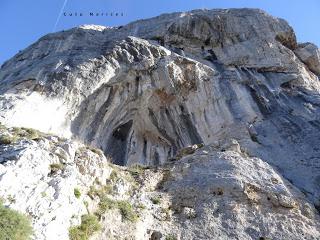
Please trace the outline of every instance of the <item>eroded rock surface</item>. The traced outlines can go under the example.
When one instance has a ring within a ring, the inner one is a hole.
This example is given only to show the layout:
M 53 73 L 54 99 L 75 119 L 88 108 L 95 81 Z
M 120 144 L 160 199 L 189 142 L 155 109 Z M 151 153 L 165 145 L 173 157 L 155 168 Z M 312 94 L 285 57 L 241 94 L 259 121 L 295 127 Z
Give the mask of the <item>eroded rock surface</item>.
M 263 209 L 253 209 L 251 205 L 239 206 L 238 218 L 231 222 L 243 222 L 241 229 L 228 224 L 228 230 L 223 230 L 218 225 L 209 227 L 208 233 L 227 238 L 256 238 L 260 233 L 275 238 L 287 239 L 279 230 L 284 228 L 290 239 L 297 239 L 304 234 L 310 239 L 319 237 L 314 220 L 304 221 L 303 208 L 297 197 L 320 208 L 320 152 L 319 146 L 320 123 L 319 49 L 311 43 L 298 44 L 293 30 L 286 21 L 271 16 L 260 10 L 252 9 L 232 9 L 227 10 L 197 10 L 185 13 L 165 14 L 155 18 L 137 21 L 122 27 L 82 26 L 65 31 L 47 35 L 3 64 L 0 71 L 0 121 L 9 126 L 31 127 L 81 141 L 101 149 L 116 165 L 129 166 L 137 164 L 148 166 L 159 166 L 184 159 L 184 155 L 197 153 L 202 144 L 213 147 L 218 151 L 233 151 L 235 154 L 213 153 L 210 148 L 203 164 L 225 158 L 229 159 L 224 167 L 233 169 L 238 174 L 241 164 L 247 164 L 261 179 L 255 179 L 255 173 L 248 179 L 241 175 L 235 175 L 230 183 L 243 182 L 235 186 L 237 190 L 248 188 L 244 192 L 232 200 L 241 202 L 245 199 L 264 205 Z M 271 184 L 269 189 L 250 181 L 261 181 L 269 186 L 263 176 L 272 175 L 281 182 L 282 192 Z M 213 177 L 199 170 L 203 176 L 196 180 L 190 175 L 181 175 L 181 187 L 185 180 L 201 184 L 201 180 Z M 306 228 L 299 232 L 285 228 L 289 225 L 279 219 L 293 216 L 292 229 L 303 223 Z M 193 239 L 197 233 L 203 239 L 208 237 L 197 221 L 194 229 L 200 229 L 181 237 Z M 199 214 L 189 205 L 180 213 L 189 219 Z M 0 152 L 3 159 L 12 154 L 10 148 Z M 260 214 L 264 215 L 249 228 L 249 218 L 255 219 Z M 201 217 L 207 216 L 211 219 L 213 214 L 201 212 Z M 127 191 L 125 186 L 119 186 L 118 193 Z M 173 228 L 167 229 L 181 229 L 178 219 Z M 158 219 L 166 219 L 166 214 L 159 214 Z M 267 225 L 272 220 L 280 225 Z M 258 174 L 260 167 L 267 172 Z M 159 238 L 159 234 L 155 232 L 152 238 Z M 212 189 L 210 184 L 201 190 Z M 67 161 L 74 165 L 74 157 Z M 59 147 L 56 151 L 61 156 L 62 151 Z M 267 217 L 268 211 L 272 211 L 272 217 Z M 145 236 L 143 231 L 139 229 L 141 236 Z M 174 181 L 170 188 L 175 189 Z M 192 165 L 197 169 L 197 162 Z M 244 153 L 251 157 L 243 157 Z
M 166 239 L 170 236 L 174 239 L 258 239 L 263 237 L 269 239 L 316 239 L 320 237 L 319 215 L 314 206 L 301 191 L 284 178 L 280 173 L 267 163 L 258 158 L 249 156 L 236 146 L 235 140 L 220 146 L 214 144 L 196 149 L 193 153 L 187 152 L 177 160 L 158 167 L 147 167 L 138 166 L 126 168 L 113 165 L 96 149 L 55 137 L 45 136 L 33 140 L 21 139 L 14 143 L 1 145 L 0 157 L 2 162 L 0 170 L 0 195 L 6 206 L 20 211 L 28 215 L 32 221 L 34 232 L 33 239 L 42 240 L 58 239 L 65 240 L 69 239 L 69 228 L 80 224 L 82 215 L 90 213 L 98 216 L 102 227 L 92 238 L 97 240 L 108 239 Z
M 85 194 L 93 183 L 98 180 L 102 182 L 109 176 L 112 170 L 108 165 L 107 159 L 102 154 L 97 154 L 82 144 L 76 142 L 72 142 L 56 137 L 46 136 L 33 140 L 26 138 L 22 138 L 11 144 L 0 143 L 0 198 L 4 200 L 5 205 L 25 213 L 32 220 L 34 231 L 34 239 L 39 240 L 44 240 L 69 239 L 68 230 L 70 226 L 79 224 L 81 215 L 88 213 L 84 201 L 88 201 L 91 199 Z M 0 136 L 7 136 L 13 130 L 7 131 L 2 130 L 0 132 Z M 75 195 L 75 189 L 78 189 L 83 195 L 78 199 Z
M 306 64 L 309 69 L 317 75 L 319 76 L 320 74 L 320 51 L 317 46 L 311 43 L 303 43 L 305 44 L 300 44 L 296 50 L 295 48 L 295 52 L 296 54 L 300 59 L 302 61 Z

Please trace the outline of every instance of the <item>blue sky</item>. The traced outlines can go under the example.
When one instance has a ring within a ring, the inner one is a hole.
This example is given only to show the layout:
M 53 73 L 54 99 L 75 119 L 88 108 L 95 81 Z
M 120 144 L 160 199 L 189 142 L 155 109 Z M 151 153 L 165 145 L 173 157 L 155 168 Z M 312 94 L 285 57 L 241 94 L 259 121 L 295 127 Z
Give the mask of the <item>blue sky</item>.
M 262 9 L 275 16 L 286 19 L 294 29 L 300 42 L 310 41 L 320 46 L 320 33 L 319 29 L 320 17 L 320 0 L 214 0 L 108 0 L 0 0 L 0 64 L 31 44 L 44 35 L 51 32 L 69 28 L 83 24 L 95 24 L 112 26 L 123 25 L 133 20 L 155 16 L 167 12 L 185 11 L 200 8 L 234 8 L 249 7 Z M 55 28 L 58 16 L 65 1 L 66 1 L 64 12 L 85 12 L 124 12 L 124 17 L 92 17 L 88 16 L 76 17 L 66 17 L 62 15 Z

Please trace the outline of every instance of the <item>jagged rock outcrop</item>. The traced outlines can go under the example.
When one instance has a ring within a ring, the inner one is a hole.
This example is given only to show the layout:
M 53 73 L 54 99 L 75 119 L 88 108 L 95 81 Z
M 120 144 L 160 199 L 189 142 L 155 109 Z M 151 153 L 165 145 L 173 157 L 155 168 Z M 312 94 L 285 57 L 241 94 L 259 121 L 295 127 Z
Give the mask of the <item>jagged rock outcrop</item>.
M 108 165 L 107 160 L 102 153 L 93 152 L 91 149 L 79 143 L 66 140 L 53 136 L 42 136 L 38 137 L 34 140 L 24 137 L 11 142 L 5 142 L 3 136 L 17 136 L 17 130 L 20 135 L 24 135 L 24 130 L 18 128 L 7 130 L 1 128 L 0 133 L 1 141 L 0 148 L 0 197 L 6 205 L 27 214 L 32 220 L 34 231 L 34 239 L 40 240 L 69 239 L 68 230 L 71 224 L 76 225 L 80 222 L 80 217 L 87 212 L 86 207 L 83 201 L 90 198 L 84 195 L 80 200 L 76 198 L 74 192 L 76 188 L 83 193 L 87 192 L 92 184 L 98 180 L 102 182 L 109 176 L 112 170 Z
M 293 30 L 284 20 L 273 17 L 260 10 L 250 9 L 231 9 L 227 10 L 197 10 L 185 13 L 165 14 L 155 18 L 137 21 L 121 27 L 83 26 L 66 31 L 47 35 L 2 65 L 0 72 L 0 121 L 9 126 L 30 127 L 79 140 L 99 148 L 117 165 L 133 165 L 160 166 L 177 157 L 183 148 L 194 144 L 215 145 L 224 150 L 224 140 L 236 139 L 232 151 L 240 150 L 255 158 L 240 158 L 250 166 L 254 161 L 264 161 L 266 174 L 271 174 L 271 168 L 287 189 L 290 185 L 295 192 L 293 198 L 300 198 L 302 191 L 308 200 L 303 197 L 303 202 L 311 201 L 316 207 L 320 208 L 320 151 L 319 147 L 320 121 L 319 49 L 311 43 L 298 44 Z M 246 224 L 233 235 L 228 235 L 221 229 L 221 237 L 256 238 L 271 219 L 264 218 L 252 229 L 245 232 Z M 251 182 L 255 196 L 265 204 L 265 197 L 271 192 Z M 318 237 L 317 226 L 310 222 L 303 231 L 310 239 Z M 293 223 L 293 228 L 303 221 L 299 209 L 293 213 L 297 222 Z M 243 212 L 244 220 L 259 213 L 248 207 L 248 212 Z M 288 230 L 288 240 L 302 234 Z M 282 196 L 270 197 L 269 202 L 281 202 Z M 292 199 L 290 190 L 283 192 L 285 199 Z M 287 238 L 278 232 L 271 238 Z M 182 238 L 194 238 L 191 232 Z M 288 215 L 281 210 L 279 217 Z M 278 216 L 274 215 L 272 221 L 278 221 Z M 187 209 L 188 214 L 192 214 L 193 210 Z M 228 228 L 228 234 L 234 231 Z M 237 200 L 243 201 L 243 196 Z M 263 210 L 264 215 L 269 210 Z
M 298 47 L 294 51 L 301 61 L 305 63 L 308 68 L 317 75 L 319 76 L 320 74 L 320 51 L 317 46 L 311 43 L 302 43 L 304 44 L 299 44 Z

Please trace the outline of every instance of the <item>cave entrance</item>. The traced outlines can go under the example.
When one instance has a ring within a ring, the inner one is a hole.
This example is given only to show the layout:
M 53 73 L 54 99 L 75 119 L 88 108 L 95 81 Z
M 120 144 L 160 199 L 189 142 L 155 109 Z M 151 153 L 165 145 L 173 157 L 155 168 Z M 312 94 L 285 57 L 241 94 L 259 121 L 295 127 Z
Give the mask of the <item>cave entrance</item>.
M 107 147 L 105 150 L 106 154 L 110 155 L 112 158 L 112 163 L 117 164 L 115 165 L 125 166 L 126 164 L 126 159 L 127 151 L 128 147 L 127 146 L 129 133 L 130 133 L 133 123 L 133 121 L 131 120 L 115 128 L 109 140 L 108 141 Z

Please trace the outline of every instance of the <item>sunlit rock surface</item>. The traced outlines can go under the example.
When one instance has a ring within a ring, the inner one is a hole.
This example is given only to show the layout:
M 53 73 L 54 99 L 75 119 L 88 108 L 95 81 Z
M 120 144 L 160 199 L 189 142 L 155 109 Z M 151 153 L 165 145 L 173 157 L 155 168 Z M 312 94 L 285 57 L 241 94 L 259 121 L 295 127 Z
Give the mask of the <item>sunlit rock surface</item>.
M 195 144 L 224 146 L 221 141 L 234 139 L 237 143 L 233 150 L 240 148 L 250 156 L 258 158 L 278 173 L 283 178 L 304 194 L 314 206 L 320 208 L 320 150 L 319 146 L 320 123 L 320 91 L 319 78 L 320 72 L 319 49 L 311 43 L 297 43 L 294 31 L 285 20 L 275 18 L 260 10 L 250 9 L 232 9 L 228 10 L 197 10 L 185 13 L 165 14 L 155 18 L 137 21 L 121 27 L 108 27 L 85 25 L 65 31 L 47 35 L 3 64 L 0 71 L 0 121 L 9 126 L 19 126 L 30 127 L 78 140 L 102 149 L 106 155 L 111 157 L 113 164 L 130 166 L 136 164 L 155 166 L 165 164 L 176 156 L 182 148 Z M 287 238 L 275 234 L 275 238 Z
M 248 156 L 235 140 L 197 147 L 192 151 L 184 150 L 179 160 L 173 160 L 159 167 L 145 168 L 141 167 L 123 168 L 113 165 L 97 150 L 78 143 L 50 136 L 43 136 L 34 140 L 22 139 L 13 144 L 0 145 L 0 185 L 0 195 L 5 205 L 24 213 L 31 219 L 34 230 L 33 240 L 69 239 L 69 228 L 80 224 L 82 215 L 89 213 L 100 215 L 101 230 L 93 235 L 93 239 L 99 240 L 110 239 L 165 239 L 170 236 L 177 239 L 316 239 L 320 237 L 320 218 L 318 212 L 306 195 L 288 181 L 272 166 L 258 158 Z M 119 207 L 111 205 L 110 200 L 114 203 L 123 202 L 131 206 L 125 215 Z M 7 133 L 2 130 L 1 135 Z

